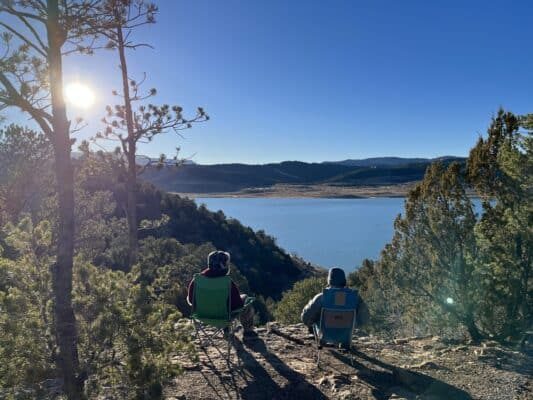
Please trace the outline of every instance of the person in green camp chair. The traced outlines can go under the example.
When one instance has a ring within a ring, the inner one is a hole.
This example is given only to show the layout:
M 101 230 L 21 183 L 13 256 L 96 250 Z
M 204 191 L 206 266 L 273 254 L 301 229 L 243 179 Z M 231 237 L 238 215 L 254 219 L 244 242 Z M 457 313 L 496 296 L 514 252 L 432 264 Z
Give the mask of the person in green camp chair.
M 207 259 L 207 267 L 200 274 L 209 278 L 215 278 L 228 275 L 230 271 L 230 255 L 228 252 L 216 250 L 210 253 Z M 254 330 L 253 321 L 254 311 L 252 306 L 247 306 L 240 314 L 240 321 L 243 327 L 243 337 L 248 338 L 257 336 Z M 245 294 L 241 294 L 236 284 L 232 282 L 231 287 L 230 302 L 232 311 L 243 307 L 248 296 Z M 189 284 L 187 298 L 188 304 L 192 306 L 192 304 L 194 297 L 194 278 Z

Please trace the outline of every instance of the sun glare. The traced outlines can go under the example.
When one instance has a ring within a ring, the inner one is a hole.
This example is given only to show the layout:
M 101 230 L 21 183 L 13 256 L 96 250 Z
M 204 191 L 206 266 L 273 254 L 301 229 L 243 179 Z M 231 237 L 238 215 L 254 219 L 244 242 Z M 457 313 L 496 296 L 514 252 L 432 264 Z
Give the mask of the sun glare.
M 66 86 L 65 91 L 65 96 L 68 103 L 72 105 L 83 109 L 87 109 L 93 105 L 95 100 L 95 96 L 92 90 L 86 85 L 82 83 L 76 82 L 77 83 L 72 83 Z

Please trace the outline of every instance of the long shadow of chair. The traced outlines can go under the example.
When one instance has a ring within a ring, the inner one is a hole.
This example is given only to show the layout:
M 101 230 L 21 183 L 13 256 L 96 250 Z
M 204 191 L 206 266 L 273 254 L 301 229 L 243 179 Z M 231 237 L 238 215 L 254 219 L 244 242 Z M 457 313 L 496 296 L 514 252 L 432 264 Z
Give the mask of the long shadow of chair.
M 239 344 L 237 351 L 242 360 L 244 365 L 244 369 L 250 373 L 252 380 L 241 392 L 242 398 L 245 399 L 250 397 L 257 398 L 257 390 L 261 391 L 265 399 L 269 399 L 273 398 L 280 399 L 328 399 L 323 393 L 313 385 L 308 382 L 304 376 L 290 367 L 274 354 L 269 351 L 265 343 L 262 339 L 258 338 L 250 343 L 246 343 L 245 346 L 254 352 L 259 353 L 272 368 L 275 372 L 289 382 L 282 387 L 276 382 L 269 373 L 244 346 Z
M 376 368 L 371 368 L 362 363 L 347 357 L 342 354 L 335 352 L 330 352 L 333 356 L 343 363 L 356 369 L 358 378 L 369 384 L 373 389 L 373 395 L 379 399 L 387 399 L 389 390 L 397 386 L 404 387 L 420 396 L 431 397 L 432 399 L 453 400 L 472 400 L 471 396 L 465 391 L 430 376 L 424 374 L 394 366 L 360 352 L 352 349 L 353 355 Z

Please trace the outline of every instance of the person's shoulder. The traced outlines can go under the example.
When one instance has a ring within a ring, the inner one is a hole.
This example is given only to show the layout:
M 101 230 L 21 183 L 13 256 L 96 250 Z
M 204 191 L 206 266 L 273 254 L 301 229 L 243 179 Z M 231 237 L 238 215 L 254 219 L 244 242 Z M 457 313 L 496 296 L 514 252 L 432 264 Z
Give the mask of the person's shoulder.
M 311 301 L 314 303 L 320 301 L 322 301 L 323 296 L 323 292 L 320 292 L 318 293 L 313 297 Z

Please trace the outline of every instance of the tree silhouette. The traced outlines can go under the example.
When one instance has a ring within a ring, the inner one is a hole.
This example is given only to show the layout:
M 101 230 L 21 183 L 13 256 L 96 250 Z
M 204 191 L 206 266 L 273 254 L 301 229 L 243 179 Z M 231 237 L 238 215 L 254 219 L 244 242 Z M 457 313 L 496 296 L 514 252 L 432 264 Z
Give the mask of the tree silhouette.
M 171 131 L 178 134 L 183 130 L 191 128 L 194 123 L 207 121 L 209 117 L 203 108 L 199 107 L 194 118 L 186 119 L 180 106 L 146 104 L 146 101 L 157 94 L 155 87 L 143 92 L 141 87 L 147 77 L 145 73 L 140 83 L 129 76 L 126 51 L 149 45 L 144 43 L 136 43 L 130 38 L 134 30 L 141 26 L 154 23 L 158 8 L 153 4 L 145 1 L 119 0 L 110 0 L 105 2 L 101 8 L 101 17 L 95 27 L 101 35 L 109 39 L 106 48 L 116 50 L 119 56 L 122 85 L 122 91 L 113 91 L 113 94 L 121 99 L 120 103 L 106 108 L 106 114 L 102 120 L 106 128 L 94 138 L 118 141 L 124 161 L 124 171 L 127 195 L 127 215 L 129 234 L 129 266 L 137 261 L 138 245 L 137 191 L 137 177 L 151 162 L 150 158 L 142 168 L 137 165 L 137 144 L 151 142 L 157 135 Z M 166 159 L 163 154 L 159 161 L 161 165 Z M 173 161 L 178 162 L 177 154 Z
M 72 305 L 72 282 L 74 219 L 73 170 L 71 159 L 72 132 L 79 128 L 79 120 L 73 126 L 67 117 L 63 91 L 63 56 L 72 52 L 91 53 L 95 42 L 86 40 L 90 31 L 87 22 L 91 19 L 98 1 L 50 0 L 2 0 L 0 4 L 0 109 L 11 107 L 16 108 L 29 115 L 37 124 L 52 144 L 54 153 L 58 200 L 59 230 L 56 240 L 57 246 L 57 257 L 52 269 L 55 335 L 58 349 L 57 363 L 64 379 L 64 389 L 70 400 L 82 398 L 83 379 L 78 376 L 79 366 L 77 347 L 76 321 Z

